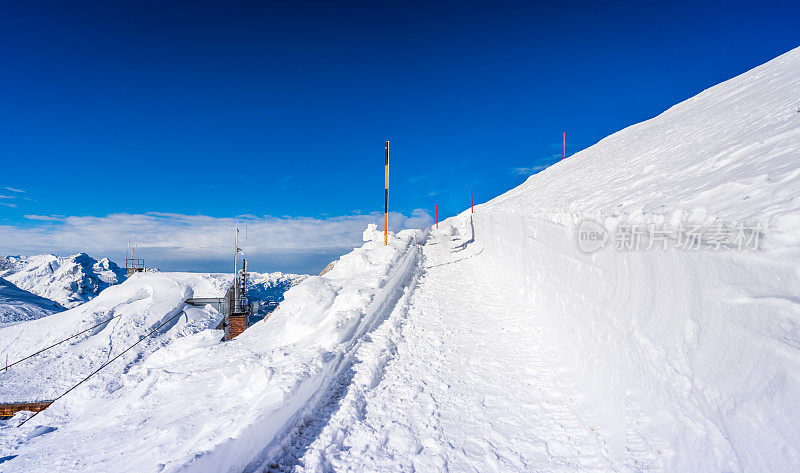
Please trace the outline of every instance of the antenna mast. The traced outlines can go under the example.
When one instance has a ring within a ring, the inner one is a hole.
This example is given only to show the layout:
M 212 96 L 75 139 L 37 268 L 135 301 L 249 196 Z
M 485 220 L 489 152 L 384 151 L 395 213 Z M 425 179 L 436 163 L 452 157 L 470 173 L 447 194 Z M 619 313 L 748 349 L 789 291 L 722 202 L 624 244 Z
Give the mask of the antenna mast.
M 234 302 L 238 296 L 237 271 L 238 254 L 241 250 L 238 242 L 239 235 L 238 218 L 235 225 L 235 248 L 233 266 L 233 276 L 234 298 Z
M 239 223 L 237 218 L 235 226 L 235 241 L 234 262 L 233 285 L 226 295 L 227 305 L 224 323 L 225 331 L 225 340 L 231 340 L 243 332 L 249 326 L 249 318 L 250 308 L 247 299 L 247 260 L 244 256 L 244 252 L 239 246 Z M 243 256 L 242 261 L 242 269 L 237 271 L 238 256 L 241 252 Z

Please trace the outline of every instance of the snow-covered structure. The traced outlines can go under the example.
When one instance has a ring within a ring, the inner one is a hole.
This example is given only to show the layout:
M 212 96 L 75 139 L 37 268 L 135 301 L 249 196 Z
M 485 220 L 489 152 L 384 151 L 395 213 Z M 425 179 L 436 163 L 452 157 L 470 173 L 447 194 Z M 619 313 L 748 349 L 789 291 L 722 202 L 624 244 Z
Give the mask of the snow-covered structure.
M 85 253 L 80 253 L 66 258 L 50 254 L 44 254 L 27 257 L 17 256 L 8 256 L 0 257 L 0 275 L 24 290 L 55 301 L 67 308 L 71 308 L 90 300 L 109 286 L 122 282 L 125 278 L 125 270 L 106 258 L 96 260 Z
M 340 258 L 324 276 L 310 276 L 287 291 L 277 311 L 230 342 L 220 343 L 213 310 L 199 308 L 132 353 L 118 366 L 69 394 L 18 430 L 22 414 L 0 426 L 0 458 L 5 472 L 48 471 L 60 466 L 84 471 L 146 472 L 335 471 L 672 471 L 793 472 L 800 460 L 800 311 L 799 307 L 800 149 L 800 48 L 708 90 L 647 121 L 621 131 L 533 177 L 517 188 L 425 232 L 408 230 L 392 235 L 387 246 L 365 231 L 365 245 Z M 123 317 L 46 359 L 0 375 L 3 390 L 21 395 L 34 389 L 46 398 L 67 386 L 61 379 L 79 376 L 184 307 L 181 299 L 217 283 L 190 276 L 143 274 L 101 293 L 94 301 L 62 314 L 0 329 L 0 348 L 19 357 L 35 350 L 68 327 L 54 327 L 48 318 L 80 326 L 116 313 Z M 760 242 L 752 247 L 715 247 L 710 228 L 735 228 L 739 222 L 755 229 Z M 663 230 L 665 225 L 681 229 L 652 245 L 653 232 L 638 247 L 624 237 L 632 227 Z M 677 247 L 689 228 L 707 230 L 695 248 Z M 581 244 L 581 225 L 589 219 L 595 248 Z

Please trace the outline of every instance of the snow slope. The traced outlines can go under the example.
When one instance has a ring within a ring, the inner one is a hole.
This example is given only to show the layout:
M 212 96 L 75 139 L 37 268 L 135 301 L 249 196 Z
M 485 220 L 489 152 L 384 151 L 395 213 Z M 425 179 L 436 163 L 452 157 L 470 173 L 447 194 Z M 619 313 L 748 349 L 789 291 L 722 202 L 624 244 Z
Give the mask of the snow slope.
M 30 257 L 10 256 L 0 257 L 0 275 L 19 287 L 30 292 L 55 301 L 68 308 L 75 307 L 95 297 L 105 288 L 123 281 L 125 277 L 125 270 L 106 258 L 98 261 L 83 252 L 69 257 L 61 257 L 50 254 L 35 255 Z
M 604 406 L 606 426 L 612 427 L 622 419 L 635 419 L 642 430 L 657 429 L 666 437 L 662 450 L 667 471 L 795 471 L 800 461 L 800 416 L 796 408 L 800 400 L 800 236 L 800 100 L 800 49 L 795 49 L 753 70 L 710 89 L 648 121 L 623 130 L 535 176 L 517 188 L 477 208 L 474 218 L 475 238 L 490 257 L 499 277 L 519 283 L 561 347 L 565 365 L 573 367 Z M 756 222 L 762 224 L 762 245 L 758 251 L 684 251 L 678 250 L 622 251 L 609 247 L 588 255 L 578 249 L 575 230 L 583 217 L 593 217 L 611 230 L 626 222 Z M 625 437 L 620 433 L 617 444 L 623 448 Z
M 0 327 L 47 316 L 65 310 L 61 305 L 51 300 L 36 295 L 21 289 L 4 279 L 0 277 Z

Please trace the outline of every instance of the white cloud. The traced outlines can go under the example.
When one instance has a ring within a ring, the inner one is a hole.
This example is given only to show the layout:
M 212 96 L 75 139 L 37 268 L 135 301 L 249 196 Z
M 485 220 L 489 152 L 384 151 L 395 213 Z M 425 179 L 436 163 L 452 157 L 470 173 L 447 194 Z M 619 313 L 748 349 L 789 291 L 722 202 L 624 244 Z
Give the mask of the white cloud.
M 0 199 L 15 199 L 16 197 L 17 196 L 0 195 Z
M 107 256 L 124 264 L 124 253 L 128 240 L 137 244 L 137 257 L 143 257 L 150 264 L 169 270 L 227 270 L 228 258 L 232 259 L 231 252 L 235 219 L 159 212 L 142 214 L 113 214 L 102 217 L 82 216 L 26 215 L 32 225 L 0 225 L 0 254 L 25 254 L 46 253 L 69 254 L 84 251 L 96 257 Z M 309 271 L 360 244 L 362 233 L 368 223 L 376 223 L 382 226 L 383 214 L 376 212 L 370 214 L 333 217 L 329 218 L 253 216 L 240 217 L 241 245 L 251 263 L 260 261 L 261 267 L 252 267 L 257 271 L 276 270 Z M 409 217 L 395 212 L 390 214 L 390 227 L 394 230 L 423 227 L 431 224 L 432 218 L 425 210 L 417 209 Z M 273 266 L 274 261 L 281 261 L 282 267 Z M 247 230 L 246 241 L 244 236 L 245 221 Z
M 6 186 L 4 189 L 8 191 L 20 193 L 24 193 L 25 191 L 21 189 Z
M 16 204 L 10 203 L 6 203 L 0 202 L 0 206 L 1 205 L 12 208 L 16 208 L 17 206 Z
M 63 220 L 64 216 L 51 216 L 29 215 L 25 215 L 26 219 L 42 221 L 58 221 Z

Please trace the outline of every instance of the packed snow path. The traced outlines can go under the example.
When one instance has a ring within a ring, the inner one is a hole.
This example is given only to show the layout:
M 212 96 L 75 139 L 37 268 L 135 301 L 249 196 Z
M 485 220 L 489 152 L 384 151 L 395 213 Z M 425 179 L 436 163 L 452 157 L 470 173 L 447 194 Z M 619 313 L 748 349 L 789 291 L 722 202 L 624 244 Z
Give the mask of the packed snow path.
M 661 468 L 658 451 L 636 435 L 627 439 L 627 449 L 617 455 L 609 452 L 603 435 L 586 420 L 598 417 L 565 372 L 557 372 L 537 325 L 537 316 L 519 292 L 497 280 L 478 244 L 435 233 L 424 247 L 424 256 L 419 283 L 407 302 L 402 301 L 358 353 L 359 362 L 322 407 L 328 413 L 318 413 L 285 450 L 282 458 L 267 465 L 264 471 L 642 471 Z

